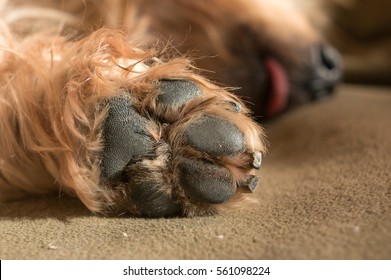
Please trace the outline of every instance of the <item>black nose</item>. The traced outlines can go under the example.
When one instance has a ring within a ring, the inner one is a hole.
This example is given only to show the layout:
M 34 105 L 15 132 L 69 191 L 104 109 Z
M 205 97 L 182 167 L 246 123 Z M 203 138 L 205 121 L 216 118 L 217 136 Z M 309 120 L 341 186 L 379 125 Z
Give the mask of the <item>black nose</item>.
M 312 49 L 312 61 L 313 77 L 308 84 L 308 88 L 314 100 L 322 98 L 327 96 L 331 94 L 337 84 L 341 81 L 342 75 L 342 60 L 341 56 L 337 50 L 328 44 L 323 44 Z

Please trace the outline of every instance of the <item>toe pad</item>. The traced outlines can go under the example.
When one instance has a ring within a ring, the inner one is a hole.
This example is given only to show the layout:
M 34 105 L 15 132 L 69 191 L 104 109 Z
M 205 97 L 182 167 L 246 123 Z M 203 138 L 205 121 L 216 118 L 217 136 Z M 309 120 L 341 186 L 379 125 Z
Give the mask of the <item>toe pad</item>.
M 159 186 L 152 182 L 144 181 L 144 182 L 132 185 L 131 195 L 131 199 L 135 204 L 138 210 L 145 216 L 158 218 L 159 217 L 166 217 L 176 215 L 180 213 L 181 209 L 180 205 L 175 202 L 170 196 L 161 192 Z
M 183 159 L 178 166 L 178 175 L 180 184 L 188 196 L 193 199 L 200 202 L 216 204 L 222 203 L 228 200 L 236 191 L 236 185 L 228 170 L 221 166 L 200 160 L 192 159 Z
M 238 127 L 229 121 L 216 116 L 209 115 L 205 115 L 193 123 L 186 129 L 185 134 L 191 146 L 200 151 L 205 152 L 212 156 L 229 156 L 236 155 L 244 151 L 245 147 L 245 141 L 243 133 L 239 129 Z
M 158 96 L 158 103 L 169 106 L 175 106 L 179 107 L 185 104 L 189 101 L 193 99 L 202 94 L 202 93 L 198 86 L 192 82 L 188 80 L 160 80 L 160 93 Z

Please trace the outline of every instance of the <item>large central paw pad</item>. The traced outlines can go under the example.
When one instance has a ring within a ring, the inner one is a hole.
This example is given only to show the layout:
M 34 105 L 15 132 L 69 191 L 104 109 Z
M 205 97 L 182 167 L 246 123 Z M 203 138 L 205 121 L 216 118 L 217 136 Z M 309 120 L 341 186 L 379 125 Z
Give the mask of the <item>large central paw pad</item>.
M 163 80 L 158 83 L 156 91 L 145 106 L 140 106 L 145 109 L 138 108 L 132 100 L 132 93 L 107 100 L 108 114 L 102 129 L 104 144 L 101 166 L 102 179 L 114 188 L 122 189 L 125 211 L 145 216 L 156 217 L 183 214 L 191 215 L 213 213 L 217 211 L 215 205 L 221 205 L 230 201 L 246 192 L 254 192 L 260 178 L 252 173 L 260 167 L 263 149 L 258 126 L 242 112 L 242 105 L 230 95 L 215 94 L 212 90 L 206 92 L 193 82 L 186 80 Z

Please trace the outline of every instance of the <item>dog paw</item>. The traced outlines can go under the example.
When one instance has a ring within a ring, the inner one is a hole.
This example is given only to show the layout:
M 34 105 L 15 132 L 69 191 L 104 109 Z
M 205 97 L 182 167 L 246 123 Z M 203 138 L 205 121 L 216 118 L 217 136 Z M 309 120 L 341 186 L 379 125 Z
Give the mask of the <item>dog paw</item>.
M 127 164 L 134 163 L 144 158 L 153 152 L 153 147 L 154 143 L 148 130 L 148 119 L 141 116 L 133 106 L 130 97 L 125 96 L 115 97 L 107 101 L 108 105 L 108 113 L 104 124 L 103 131 L 105 143 L 101 165 L 101 170 L 104 177 L 112 179 L 119 175 Z
M 236 98 L 222 90 L 207 87 L 189 80 L 161 80 L 156 83 L 155 90 L 142 98 L 129 92 L 124 92 L 115 97 L 105 101 L 107 116 L 102 128 L 104 146 L 100 164 L 102 181 L 121 194 L 116 203 L 119 210 L 143 216 L 156 217 L 179 215 L 198 215 L 216 213 L 224 206 L 240 200 L 244 193 L 253 192 L 258 184 L 259 178 L 254 173 L 261 165 L 262 154 L 265 150 L 262 141 L 262 133 L 259 127 L 247 116 L 248 112 Z

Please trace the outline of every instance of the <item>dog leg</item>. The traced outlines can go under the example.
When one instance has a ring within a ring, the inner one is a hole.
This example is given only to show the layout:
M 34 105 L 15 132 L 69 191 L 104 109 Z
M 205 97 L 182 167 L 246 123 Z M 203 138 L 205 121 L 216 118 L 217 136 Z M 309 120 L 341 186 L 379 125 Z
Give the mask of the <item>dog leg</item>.
M 5 139 L 4 147 L 11 146 L 17 156 L 24 154 L 25 158 L 32 158 L 30 170 L 36 165 L 52 177 L 53 186 L 79 197 L 91 211 L 106 213 L 124 213 L 152 217 L 179 215 L 200 215 L 217 213 L 234 206 L 243 204 L 247 193 L 254 191 L 259 179 L 255 174 L 255 170 L 260 168 L 262 154 L 266 152 L 261 129 L 249 116 L 249 112 L 238 98 L 194 73 L 186 60 L 180 58 L 167 60 L 157 59 L 153 53 L 135 48 L 121 35 L 111 30 L 100 30 L 79 41 L 43 44 L 39 50 L 42 60 L 49 54 L 44 75 L 40 76 L 31 69 L 36 65 L 29 64 L 25 67 L 27 72 L 14 77 L 9 86 L 8 103 L 18 104 L 18 111 L 8 107 L 9 118 L 17 120 L 15 132 L 19 135 Z M 4 163 L 8 170 L 17 170 L 21 163 L 20 159 Z M 23 190 L 30 192 L 36 192 L 44 187 L 38 184 Z M 7 172 L 7 182 L 13 182 L 12 172 Z M 27 87 L 32 89 L 27 97 L 22 90 Z M 14 113 L 28 115 L 25 119 L 18 117 Z M 41 176 L 36 173 L 35 180 Z M 23 189 L 22 185 L 14 186 Z

